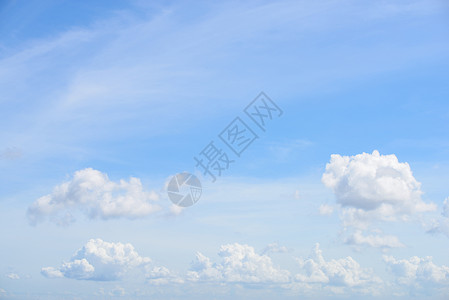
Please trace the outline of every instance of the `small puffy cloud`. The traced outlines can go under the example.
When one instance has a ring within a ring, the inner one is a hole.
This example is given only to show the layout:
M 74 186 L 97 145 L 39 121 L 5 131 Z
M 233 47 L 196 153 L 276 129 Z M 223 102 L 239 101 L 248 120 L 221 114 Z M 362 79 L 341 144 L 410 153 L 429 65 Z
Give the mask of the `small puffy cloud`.
M 110 297 L 111 296 L 120 297 L 125 295 L 125 289 L 121 287 L 117 286 L 109 292 Z
M 131 244 L 115 243 L 106 242 L 100 239 L 91 239 L 80 249 L 76 253 L 68 262 L 64 262 L 59 268 L 47 267 L 41 269 L 41 274 L 49 278 L 58 278 L 63 277 L 81 280 L 93 280 L 104 281 L 115 280 L 120 278 L 129 271 L 135 268 L 147 266 L 151 261 L 149 258 L 140 256 Z
M 443 208 L 442 215 L 447 218 L 449 218 L 449 197 L 445 199 L 443 203 Z
M 21 278 L 20 277 L 18 274 L 14 273 L 9 273 L 5 275 L 6 277 L 13 280 L 17 280 Z
M 104 288 L 98 288 L 100 289 L 96 292 L 94 292 L 94 295 L 99 296 L 103 296 L 105 295 L 105 291 Z
M 49 217 L 59 224 L 68 224 L 74 221 L 71 210 L 78 209 L 85 213 L 89 218 L 99 218 L 106 219 L 122 217 L 133 218 L 144 217 L 160 209 L 155 203 L 159 196 L 153 191 L 145 191 L 139 179 L 131 177 L 129 181 L 123 180 L 116 182 L 111 181 L 106 174 L 94 169 L 88 168 L 76 172 L 71 180 L 55 187 L 52 193 L 39 198 L 28 208 L 27 215 L 31 224 L 35 224 Z
M 172 283 L 183 283 L 184 281 L 182 278 L 172 272 L 167 268 L 162 266 L 155 266 L 147 271 L 146 276 L 146 278 L 149 284 L 156 285 L 162 285 Z
M 383 258 L 388 267 L 388 269 L 396 278 L 397 283 L 404 285 L 409 285 L 418 288 L 426 288 L 432 286 L 445 286 L 449 285 L 449 267 L 444 265 L 439 266 L 433 263 L 432 258 L 429 256 L 424 258 L 420 258 L 416 256 L 412 257 L 409 259 L 396 259 L 392 256 L 384 256 Z
M 361 246 L 366 245 L 364 246 L 369 246 L 377 248 L 393 248 L 404 247 L 404 245 L 400 242 L 396 236 L 388 235 L 363 235 L 361 231 L 357 231 L 346 239 L 345 243 L 350 245 Z
M 354 259 L 349 256 L 342 259 L 326 261 L 323 256 L 318 243 L 317 243 L 310 256 L 308 259 L 297 259 L 302 272 L 295 276 L 295 281 L 302 283 L 315 284 L 324 286 L 357 287 L 366 287 L 373 284 L 380 284 L 381 280 L 377 277 L 373 275 L 371 270 L 362 268 Z
M 272 244 L 268 244 L 262 251 L 261 254 L 281 253 L 287 253 L 288 251 L 288 249 L 284 246 L 280 246 L 276 243 L 270 243 Z
M 43 267 L 41 270 L 41 274 L 46 277 L 49 278 L 63 278 L 64 276 L 64 275 L 60 270 L 53 267 Z
M 321 206 L 320 204 L 319 210 L 319 214 L 322 215 L 328 215 L 328 216 L 332 214 L 334 210 L 334 207 L 329 205 L 323 204 Z
M 171 205 L 169 210 L 171 215 L 175 216 L 180 215 L 185 208 L 177 205 L 171 204 L 173 205 Z
M 192 281 L 210 281 L 236 283 L 280 283 L 289 281 L 290 276 L 288 271 L 275 267 L 270 257 L 266 255 L 258 255 L 253 247 L 236 243 L 221 246 L 218 254 L 222 259 L 220 263 L 212 263 L 209 258 L 200 253 L 197 253 L 195 261 L 192 262 L 191 269 L 187 275 L 188 279 Z
M 440 217 L 432 219 L 427 225 L 427 232 L 430 233 L 441 233 L 449 237 L 449 197 L 444 200 L 442 209 Z

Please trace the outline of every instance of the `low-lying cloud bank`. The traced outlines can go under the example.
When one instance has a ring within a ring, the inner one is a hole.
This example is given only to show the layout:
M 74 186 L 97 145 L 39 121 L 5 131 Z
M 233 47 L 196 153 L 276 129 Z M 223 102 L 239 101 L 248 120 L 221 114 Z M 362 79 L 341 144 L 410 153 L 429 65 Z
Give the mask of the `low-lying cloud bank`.
M 48 278 L 66 278 L 80 280 L 105 281 L 121 280 L 128 276 L 139 276 L 150 285 L 163 285 L 174 284 L 178 285 L 215 284 L 223 285 L 234 284 L 254 286 L 275 287 L 292 291 L 299 290 L 311 294 L 323 292 L 330 293 L 359 293 L 364 294 L 385 292 L 393 284 L 383 280 L 371 269 L 362 267 L 355 259 L 350 256 L 336 259 L 326 259 L 318 243 L 314 247 L 307 258 L 294 258 L 296 264 L 289 270 L 282 268 L 274 262 L 270 252 L 263 254 L 264 250 L 258 253 L 252 246 L 237 243 L 222 245 L 217 253 L 220 260 L 216 261 L 198 252 L 189 269 L 186 273 L 182 274 L 173 271 L 166 267 L 157 265 L 148 257 L 141 256 L 130 243 L 108 242 L 98 239 L 91 239 L 67 261 L 62 263 L 59 267 L 43 267 L 41 271 L 42 275 Z M 403 288 L 404 294 L 411 286 L 416 290 L 426 290 L 443 287 L 449 283 L 449 267 L 444 265 L 438 266 L 432 262 L 432 257 L 403 259 L 398 259 L 391 256 L 384 256 L 384 262 L 390 275 L 394 277 L 395 288 Z M 276 251 L 277 255 L 288 255 L 286 251 Z M 287 249 L 282 247 L 276 247 L 280 249 Z

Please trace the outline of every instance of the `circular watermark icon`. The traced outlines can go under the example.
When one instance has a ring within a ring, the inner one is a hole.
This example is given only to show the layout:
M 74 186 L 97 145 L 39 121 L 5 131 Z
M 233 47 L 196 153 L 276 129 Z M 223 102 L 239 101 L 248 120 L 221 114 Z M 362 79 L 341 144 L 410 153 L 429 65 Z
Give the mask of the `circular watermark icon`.
M 197 202 L 200 198 L 202 193 L 202 188 L 201 183 L 195 175 L 185 172 L 182 173 L 179 173 L 172 177 L 167 187 L 167 191 L 169 199 L 176 205 L 183 207 L 191 206 Z

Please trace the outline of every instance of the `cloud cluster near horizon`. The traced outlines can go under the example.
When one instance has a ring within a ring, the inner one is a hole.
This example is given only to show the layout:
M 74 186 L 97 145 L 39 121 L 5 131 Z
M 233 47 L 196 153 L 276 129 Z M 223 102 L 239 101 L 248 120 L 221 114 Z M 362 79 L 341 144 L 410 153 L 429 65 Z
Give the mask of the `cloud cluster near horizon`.
M 284 290 L 299 291 L 317 295 L 323 292 L 332 295 L 344 293 L 353 293 L 362 294 L 373 293 L 378 294 L 392 288 L 391 284 L 387 284 L 369 268 L 364 268 L 352 257 L 327 260 L 324 256 L 319 244 L 315 245 L 307 258 L 292 258 L 296 260 L 295 271 L 285 269 L 273 262 L 273 258 L 268 254 L 258 254 L 254 247 L 237 243 L 222 245 L 217 253 L 221 260 L 216 262 L 199 252 L 191 263 L 190 270 L 183 274 L 173 271 L 166 267 L 154 264 L 150 258 L 139 255 L 131 244 L 108 242 L 98 239 L 91 239 L 70 258 L 59 267 L 43 267 L 41 271 L 42 275 L 48 278 L 64 278 L 80 280 L 105 281 L 112 281 L 124 278 L 137 270 L 149 285 L 160 285 L 175 284 L 179 285 L 206 284 L 218 284 L 222 285 L 243 284 L 248 286 L 256 286 L 262 284 L 266 286 L 276 286 Z M 395 277 L 395 284 L 394 289 L 402 289 L 402 293 L 407 294 L 407 288 L 413 287 L 415 292 L 424 292 L 430 289 L 444 287 L 449 281 L 449 267 L 444 265 L 439 266 L 432 262 L 432 257 L 419 258 L 415 256 L 409 259 L 400 259 L 385 255 L 383 260 L 390 275 Z
M 74 279 L 83 280 L 106 281 L 116 280 L 121 278 L 130 270 L 140 267 L 144 267 L 151 263 L 151 259 L 147 257 L 143 257 L 139 255 L 131 244 L 128 244 L 107 242 L 100 239 L 91 239 L 80 249 L 75 253 L 69 261 L 65 262 L 58 268 L 50 267 L 45 267 L 41 269 L 41 274 L 49 278 L 60 278 L 64 277 Z

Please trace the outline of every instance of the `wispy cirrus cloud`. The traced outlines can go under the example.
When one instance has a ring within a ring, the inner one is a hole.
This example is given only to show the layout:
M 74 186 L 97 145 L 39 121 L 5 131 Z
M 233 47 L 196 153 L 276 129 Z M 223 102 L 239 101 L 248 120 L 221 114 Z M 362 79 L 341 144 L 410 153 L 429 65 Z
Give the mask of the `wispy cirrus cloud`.
M 378 248 L 393 248 L 404 247 L 406 246 L 399 241 L 398 237 L 391 235 L 385 235 L 373 234 L 363 235 L 361 231 L 358 230 L 345 239 L 345 243 L 350 245 L 359 246 L 368 246 Z
M 149 14 L 144 17 L 132 11 L 124 11 L 112 17 L 27 43 L 25 49 L 3 57 L 0 61 L 1 94 L 0 103 L 32 98 L 34 102 L 21 115 L 13 114 L 0 121 L 22 130 L 1 133 L 1 138 L 40 155 L 49 155 L 63 145 L 69 148 L 93 138 L 111 139 L 130 135 L 130 127 L 146 135 L 173 130 L 171 121 L 184 119 L 183 108 L 194 107 L 208 113 L 215 112 L 205 104 L 212 98 L 225 101 L 229 105 L 238 105 L 237 101 L 229 101 L 228 95 L 223 95 L 223 90 L 242 90 L 242 86 L 275 80 L 278 85 L 288 88 L 281 82 L 300 81 L 304 90 L 311 89 L 318 90 L 332 81 L 389 71 L 393 68 L 414 63 L 417 59 L 428 56 L 429 51 L 444 53 L 444 45 L 422 49 L 422 44 L 386 46 L 375 41 L 365 48 L 352 43 L 349 48 L 344 42 L 319 55 L 320 63 L 313 59 L 305 35 L 325 37 L 350 28 L 365 26 L 400 15 L 424 15 L 438 11 L 438 5 L 424 5 L 420 2 L 387 4 L 382 2 L 370 3 L 368 8 L 361 8 L 352 1 L 336 2 L 281 1 L 274 3 L 228 4 L 212 5 L 207 13 L 185 22 L 184 17 L 185 6 L 179 3 Z M 264 67 L 252 59 L 254 51 L 262 48 L 259 58 L 267 64 L 288 60 L 289 69 L 279 74 L 279 81 L 261 71 Z M 227 67 L 230 63 L 240 65 L 245 69 L 254 69 L 252 75 L 229 81 L 224 86 L 221 79 L 230 72 Z M 288 44 L 293 51 L 277 55 L 274 50 Z M 336 58 L 353 51 L 351 64 Z M 279 145 L 281 157 L 291 150 Z M 174 103 L 180 96 L 189 100 Z M 41 136 L 51 137 L 43 144 Z M 34 89 L 27 89 L 37 81 Z M 329 70 L 340 70 L 337 74 Z M 218 89 L 223 96 L 217 96 Z M 266 40 L 260 45 L 258 40 Z
M 4 276 L 10 279 L 15 280 L 21 279 L 20 278 L 20 276 L 18 274 L 14 273 L 9 273 Z

